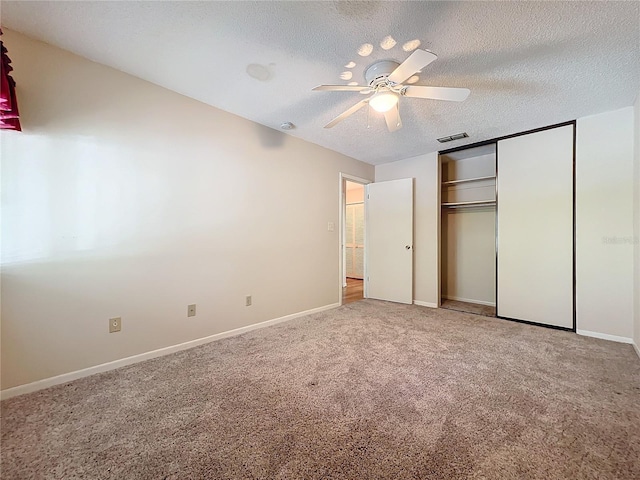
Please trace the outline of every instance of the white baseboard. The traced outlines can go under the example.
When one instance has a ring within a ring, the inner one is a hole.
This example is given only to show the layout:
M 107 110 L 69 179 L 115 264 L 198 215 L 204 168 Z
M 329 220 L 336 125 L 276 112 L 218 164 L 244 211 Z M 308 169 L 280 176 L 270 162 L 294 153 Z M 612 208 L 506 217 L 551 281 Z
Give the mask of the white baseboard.
M 640 356 L 640 348 L 635 342 L 633 343 L 632 344 L 639 358 Z
M 633 345 L 634 343 L 632 338 L 618 336 L 583 330 L 577 329 L 576 333 L 580 335 L 602 339 L 622 343 L 631 344 Z
M 414 299 L 413 304 L 420 306 L 428 307 L 433 308 L 438 308 L 438 307 L 437 303 L 426 302 L 417 300 L 415 300 Z
M 494 307 L 496 306 L 495 302 L 490 302 L 478 300 L 462 298 L 463 297 L 447 296 L 442 296 L 442 298 L 450 300 L 460 301 L 469 303 L 473 303 L 483 305 Z
M 40 380 L 0 391 L 0 399 L 2 400 L 65 383 L 81 378 L 126 366 L 191 348 L 208 343 L 288 321 L 304 316 L 339 307 L 339 303 L 327 305 L 254 324 L 175 345 L 158 349 L 140 354 L 75 371 Z

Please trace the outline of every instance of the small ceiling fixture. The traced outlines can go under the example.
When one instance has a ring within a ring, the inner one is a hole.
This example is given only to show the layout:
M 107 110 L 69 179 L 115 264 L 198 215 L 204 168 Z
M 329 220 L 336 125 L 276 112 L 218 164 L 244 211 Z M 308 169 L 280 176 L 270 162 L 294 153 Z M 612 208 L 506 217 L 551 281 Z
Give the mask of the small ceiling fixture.
M 291 130 L 295 128 L 295 125 L 291 122 L 283 122 L 280 126 L 281 129 L 286 130 Z

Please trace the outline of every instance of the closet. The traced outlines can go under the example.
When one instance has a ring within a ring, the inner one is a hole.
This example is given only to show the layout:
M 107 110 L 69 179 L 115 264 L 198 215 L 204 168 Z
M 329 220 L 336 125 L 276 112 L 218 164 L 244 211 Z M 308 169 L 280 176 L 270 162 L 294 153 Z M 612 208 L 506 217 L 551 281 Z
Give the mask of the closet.
M 570 330 L 575 330 L 575 122 L 569 122 L 465 147 L 440 152 L 441 172 L 440 273 L 441 307 Z
M 440 155 L 441 171 L 441 307 L 491 316 L 495 316 L 495 280 L 496 256 L 495 233 L 496 203 L 496 143 Z

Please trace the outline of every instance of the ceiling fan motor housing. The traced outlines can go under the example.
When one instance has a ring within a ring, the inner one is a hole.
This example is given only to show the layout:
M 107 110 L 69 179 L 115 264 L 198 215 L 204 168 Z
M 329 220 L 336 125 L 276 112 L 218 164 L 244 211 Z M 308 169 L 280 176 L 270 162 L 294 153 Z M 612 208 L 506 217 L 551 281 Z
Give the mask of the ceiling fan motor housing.
M 386 81 L 387 77 L 400 65 L 396 62 L 387 60 L 383 60 L 372 64 L 366 69 L 364 74 L 367 85 L 374 87 L 383 81 Z

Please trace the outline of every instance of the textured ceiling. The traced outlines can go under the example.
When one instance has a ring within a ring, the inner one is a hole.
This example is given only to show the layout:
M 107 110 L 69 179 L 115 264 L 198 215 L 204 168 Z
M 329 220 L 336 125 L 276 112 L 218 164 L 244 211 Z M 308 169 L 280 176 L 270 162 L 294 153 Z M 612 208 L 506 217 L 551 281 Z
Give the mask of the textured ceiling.
M 640 86 L 640 2 L 188 2 L 1 2 L 3 26 L 273 128 L 288 120 L 297 126 L 290 134 L 372 164 L 378 164 L 466 144 L 632 105 Z M 404 127 L 395 133 L 388 132 L 381 115 L 364 108 L 330 130 L 322 126 L 363 97 L 359 93 L 310 91 L 318 83 L 364 83 L 363 69 L 378 59 L 404 60 L 408 55 L 401 45 L 415 39 L 440 57 L 419 75 L 418 85 L 467 87 L 472 95 L 463 103 L 401 98 L 400 110 Z M 435 138 L 466 131 L 470 138 L 440 145 Z M 373 52 L 365 58 L 357 54 L 361 44 L 373 44 Z M 386 51 L 379 44 L 390 35 L 398 44 Z M 351 81 L 339 78 L 344 71 L 352 71 Z M 352 70 L 344 67 L 350 62 L 356 63 Z

